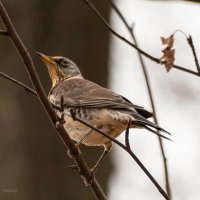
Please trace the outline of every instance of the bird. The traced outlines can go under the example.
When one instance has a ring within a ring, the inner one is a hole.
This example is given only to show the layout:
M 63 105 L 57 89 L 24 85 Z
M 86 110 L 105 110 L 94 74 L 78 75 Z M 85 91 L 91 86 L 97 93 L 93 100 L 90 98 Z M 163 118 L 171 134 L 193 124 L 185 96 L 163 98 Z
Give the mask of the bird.
M 136 105 L 121 95 L 116 93 L 93 82 L 84 78 L 78 66 L 70 59 L 60 56 L 48 56 L 38 52 L 35 52 L 47 66 L 52 84 L 52 87 L 49 92 L 48 99 L 54 107 L 58 116 L 62 116 L 60 112 L 57 108 L 63 104 L 64 127 L 72 140 L 76 141 L 77 146 L 81 144 L 89 146 L 104 146 L 104 151 L 99 159 L 91 171 L 96 171 L 100 163 L 108 152 L 110 152 L 112 148 L 112 141 L 95 130 L 76 120 L 72 116 L 71 110 L 73 110 L 74 116 L 85 121 L 94 127 L 99 129 L 110 136 L 115 138 L 127 129 L 128 124 L 130 123 L 130 128 L 143 128 L 164 138 L 170 139 L 163 134 L 165 133 L 170 134 L 170 133 L 156 124 L 148 120 L 153 114 L 141 106 Z M 160 130 L 162 134 L 158 132 Z

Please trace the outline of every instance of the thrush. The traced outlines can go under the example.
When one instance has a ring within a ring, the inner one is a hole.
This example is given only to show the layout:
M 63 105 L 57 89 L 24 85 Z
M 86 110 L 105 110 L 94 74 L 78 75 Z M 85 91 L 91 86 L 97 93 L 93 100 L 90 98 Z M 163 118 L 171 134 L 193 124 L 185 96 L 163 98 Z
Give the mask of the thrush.
M 61 104 L 61 100 L 63 97 L 64 117 L 65 122 L 64 126 L 70 137 L 79 144 L 82 143 L 89 146 L 104 146 L 104 152 L 93 169 L 94 171 L 100 162 L 106 154 L 106 153 L 110 151 L 112 147 L 112 142 L 106 137 L 105 137 L 98 132 L 72 118 L 70 110 L 73 109 L 75 117 L 80 118 L 114 138 L 120 135 L 127 127 L 127 125 L 130 121 L 130 128 L 144 128 L 162 137 L 167 138 L 163 134 L 159 134 L 156 130 L 162 131 L 164 133 L 168 133 L 168 132 L 156 124 L 151 122 L 147 119 L 153 116 L 152 113 L 146 110 L 142 107 L 134 104 L 124 97 L 91 81 L 84 79 L 78 67 L 74 62 L 67 58 L 59 56 L 49 56 L 39 53 L 37 53 L 41 59 L 47 66 L 52 83 L 52 87 L 49 93 L 48 97 L 52 105 L 59 107 Z M 59 112 L 56 108 L 56 111 L 59 115 Z

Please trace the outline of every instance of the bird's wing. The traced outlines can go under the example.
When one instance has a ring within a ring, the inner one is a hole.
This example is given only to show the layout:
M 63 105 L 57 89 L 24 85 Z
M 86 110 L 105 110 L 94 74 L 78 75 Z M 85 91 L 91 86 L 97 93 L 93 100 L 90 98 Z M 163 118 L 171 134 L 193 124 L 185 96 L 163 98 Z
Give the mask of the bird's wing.
M 80 107 L 97 108 L 102 108 L 125 109 L 129 109 L 133 110 L 134 109 L 145 118 L 151 117 L 153 115 L 148 111 L 146 111 L 143 107 L 136 105 L 132 104 L 130 101 L 123 97 L 115 93 L 108 89 L 102 87 L 92 82 L 85 79 L 79 78 L 75 78 L 73 79 L 68 79 L 64 81 L 61 82 L 50 91 L 49 96 L 50 101 L 57 106 L 60 106 L 61 102 L 61 98 L 63 95 L 64 102 L 64 106 Z

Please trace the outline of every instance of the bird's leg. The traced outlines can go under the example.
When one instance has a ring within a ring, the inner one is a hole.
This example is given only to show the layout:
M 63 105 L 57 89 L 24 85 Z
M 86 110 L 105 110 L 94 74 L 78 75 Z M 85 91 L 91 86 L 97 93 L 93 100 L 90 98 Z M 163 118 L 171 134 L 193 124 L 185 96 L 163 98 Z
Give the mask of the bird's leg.
M 94 167 L 90 170 L 91 172 L 91 173 L 95 174 L 97 171 L 99 167 L 99 165 L 103 159 L 109 151 L 105 149 L 104 150 L 104 151 L 100 158 L 99 159 L 96 163 Z
M 94 130 L 92 128 L 80 141 L 75 144 L 78 148 L 79 147 L 85 139 L 91 135 Z
M 94 166 L 90 171 L 94 174 L 96 173 L 98 169 L 100 164 L 107 154 L 112 148 L 112 142 L 110 141 L 105 144 L 104 145 L 104 151 L 100 157 L 99 159 Z

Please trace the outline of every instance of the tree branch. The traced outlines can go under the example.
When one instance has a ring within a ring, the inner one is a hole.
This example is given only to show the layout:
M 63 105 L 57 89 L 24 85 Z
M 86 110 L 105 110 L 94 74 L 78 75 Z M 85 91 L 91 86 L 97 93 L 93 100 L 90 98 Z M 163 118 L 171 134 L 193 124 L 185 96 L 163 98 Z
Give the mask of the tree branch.
M 125 133 L 125 143 L 126 147 L 130 152 L 131 150 L 129 139 L 129 131 L 131 123 L 131 117 L 127 125 L 127 127 Z
M 149 54 L 135 45 L 135 44 L 131 42 L 115 31 L 104 18 L 95 7 L 89 0 L 82 0 L 84 3 L 88 5 L 88 6 L 100 20 L 104 25 L 110 32 L 121 40 L 129 45 L 135 49 L 144 56 L 148 58 L 152 61 L 158 64 L 162 64 L 160 63 L 160 59 L 153 56 Z M 188 68 L 173 64 L 173 68 L 183 71 L 200 77 L 200 75 L 199 73 L 189 69 Z
M 129 125 L 127 126 L 126 135 L 126 144 L 127 146 L 124 145 L 120 142 L 114 138 L 110 136 L 101 130 L 93 126 L 80 118 L 77 118 L 71 111 L 71 117 L 75 120 L 76 120 L 85 125 L 98 132 L 105 137 L 106 137 L 119 146 L 127 152 L 135 161 L 140 167 L 153 183 L 162 195 L 166 200 L 170 200 L 169 196 L 166 193 L 158 183 L 147 169 L 142 163 L 139 159 L 130 148 L 128 138 L 128 133 Z
M 149 98 L 153 112 L 153 118 L 155 123 L 158 124 L 158 120 L 155 106 L 152 92 L 149 78 L 145 64 L 142 57 L 140 53 L 138 51 L 138 56 L 140 61 L 144 76 Z M 164 168 L 165 174 L 165 183 L 168 196 L 171 198 L 171 192 L 169 180 L 169 175 L 168 171 L 167 160 L 164 149 L 163 143 L 161 137 L 158 136 L 161 153 L 163 161 Z M 113 0 L 109 0 L 109 2 L 111 6 L 115 11 L 118 15 L 124 24 L 133 40 L 136 46 L 138 47 L 137 41 L 133 31 L 133 28 L 129 26 L 129 25 L 125 18 L 121 12 L 118 8 L 112 1 Z M 159 135 L 159 131 L 157 129 L 157 131 Z
M 124 37 L 122 36 L 114 30 L 104 18 L 95 7 L 89 0 L 83 0 L 83 2 L 87 4 L 89 7 L 94 13 L 101 21 L 110 32 L 117 37 L 132 47 L 138 51 L 143 55 L 147 57 L 157 63 L 160 63 L 160 60 L 159 59 L 152 56 L 136 46 L 136 45 L 128 40 Z
M 24 89 L 25 91 L 30 93 L 37 97 L 38 97 L 36 92 L 34 90 L 23 83 L 22 83 L 19 81 L 9 76 L 2 72 L 0 72 L 0 76 L 1 76 L 10 81 L 18 85 Z
M 5 30 L 0 30 L 0 35 L 5 36 L 9 36 L 7 31 Z
M 147 87 L 149 98 L 153 112 L 153 118 L 155 123 L 158 124 L 158 122 L 155 105 L 154 102 L 152 91 L 151 89 L 149 77 L 147 72 L 146 67 L 142 58 L 141 54 L 138 51 L 138 56 L 140 61 L 144 76 L 146 85 Z M 163 160 L 163 163 L 165 171 L 165 181 L 167 193 L 169 197 L 171 197 L 171 193 L 169 181 L 168 169 L 167 164 L 167 160 L 164 149 L 162 139 L 159 137 L 158 136 L 161 152 Z M 138 46 L 137 41 L 134 34 L 133 29 L 133 28 L 128 25 L 128 23 L 125 18 L 121 12 L 114 3 L 110 0 L 109 1 L 111 6 L 115 11 L 118 15 L 128 30 L 128 31 L 132 38 L 136 46 Z M 160 132 L 158 131 L 157 131 L 158 133 Z
M 64 143 L 67 151 L 69 151 L 75 163 L 78 165 L 80 173 L 89 184 L 90 189 L 92 190 L 98 200 L 106 200 L 107 198 L 104 193 L 96 179 L 92 175 L 88 166 L 84 160 L 81 154 L 76 147 L 65 130 L 62 124 L 58 125 L 57 127 L 57 123 L 59 120 L 54 110 L 48 100 L 38 77 L 31 57 L 29 53 L 19 37 L 1 1 L 0 2 L 0 15 L 7 30 L 10 38 L 16 48 L 24 63 L 29 76 L 32 83 L 34 87 L 40 101 L 47 113 L 54 126 L 57 131 L 58 134 Z
M 187 39 L 188 43 L 191 48 L 194 58 L 198 73 L 200 74 L 200 68 L 198 59 L 196 53 L 195 49 L 191 35 L 190 34 L 188 38 L 187 36 Z

